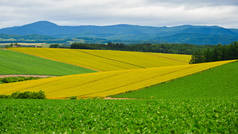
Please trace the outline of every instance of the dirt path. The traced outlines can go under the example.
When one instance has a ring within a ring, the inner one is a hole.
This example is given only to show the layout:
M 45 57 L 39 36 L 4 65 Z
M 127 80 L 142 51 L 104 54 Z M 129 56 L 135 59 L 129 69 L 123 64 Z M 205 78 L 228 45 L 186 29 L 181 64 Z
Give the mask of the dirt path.
M 52 77 L 54 76 L 44 75 L 0 75 L 0 78 L 13 77 L 34 77 L 43 78 Z

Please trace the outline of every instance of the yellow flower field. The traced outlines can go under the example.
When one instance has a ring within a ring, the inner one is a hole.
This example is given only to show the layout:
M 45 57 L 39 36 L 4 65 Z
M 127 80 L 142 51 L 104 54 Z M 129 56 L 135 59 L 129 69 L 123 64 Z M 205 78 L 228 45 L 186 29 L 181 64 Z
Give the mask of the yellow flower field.
M 37 91 L 41 90 L 45 91 L 47 98 L 63 98 L 72 96 L 85 97 L 104 97 L 117 94 L 122 93 L 129 91 L 136 90 L 149 86 L 181 77 L 212 68 L 224 64 L 229 63 L 235 60 L 231 60 L 229 61 L 224 61 L 207 63 L 195 64 L 184 65 L 165 67 L 159 67 L 143 69 L 135 69 L 115 71 L 101 72 L 86 74 L 72 75 L 57 77 L 35 80 L 26 81 L 6 84 L 0 84 L 0 94 L 10 94 L 17 91 Z
M 61 62 L 75 65 L 90 69 L 97 71 L 110 71 L 126 69 L 134 69 L 154 67 L 181 65 L 188 64 L 191 58 L 191 55 L 167 54 L 143 52 L 133 52 L 123 51 L 101 50 L 92 50 L 72 49 L 68 49 L 46 48 L 11 48 L 9 49 L 27 54 L 28 54 Z

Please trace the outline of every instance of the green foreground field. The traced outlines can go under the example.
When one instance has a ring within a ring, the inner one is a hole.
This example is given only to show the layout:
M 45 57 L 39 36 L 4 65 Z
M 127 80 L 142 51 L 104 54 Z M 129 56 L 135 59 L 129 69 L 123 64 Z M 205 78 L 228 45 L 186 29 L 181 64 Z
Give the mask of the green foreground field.
M 238 133 L 237 109 L 238 109 L 237 100 L 227 99 L 220 99 L 172 99 L 150 100 L 100 100 L 96 99 L 88 100 L 10 100 L 4 99 L 0 100 L 0 133 L 84 133 L 82 132 L 89 133 L 231 133 Z
M 135 98 L 131 100 L 114 100 L 92 99 L 70 100 L 32 100 L 10 99 L 0 99 L 0 133 L 221 133 L 238 134 L 238 90 L 238 62 L 234 62 L 202 72 L 181 78 L 175 80 L 136 91 L 114 96 L 112 97 L 118 97 Z M 7 50 L 0 50 L 0 74 L 33 74 L 56 75 L 63 75 L 68 74 L 92 72 L 92 71 L 70 65 L 52 61 L 11 51 Z
M 4 49 L 0 49 L 0 75 L 5 75 L 14 74 L 12 75 L 20 74 L 39 75 L 62 75 L 77 74 L 94 72 L 94 71 L 76 66 L 62 63 L 41 58 L 24 54 L 17 52 L 16 52 L 9 50 Z
M 220 97 L 229 98 L 234 97 L 238 97 L 238 62 L 232 62 L 234 63 L 230 63 L 210 69 L 205 71 L 188 76 L 171 81 L 146 88 L 132 92 L 130 92 L 113 96 L 113 97 L 126 98 L 193 98 Z

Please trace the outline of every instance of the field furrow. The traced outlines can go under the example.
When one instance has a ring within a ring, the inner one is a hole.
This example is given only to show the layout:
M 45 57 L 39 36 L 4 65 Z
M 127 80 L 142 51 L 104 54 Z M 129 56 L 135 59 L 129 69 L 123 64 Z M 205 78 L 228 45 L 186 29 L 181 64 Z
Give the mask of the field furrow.
M 183 68 L 185 67 L 178 68 L 180 67 L 176 68 L 176 70 L 172 69 L 173 70 L 162 71 L 161 69 L 160 73 L 156 73 L 150 74 L 152 73 L 148 72 L 149 74 L 145 76 L 145 75 L 146 72 L 142 73 L 143 76 L 139 76 L 144 78 L 142 79 L 135 79 L 131 80 L 131 79 L 127 81 L 127 83 L 119 85 L 119 86 L 112 87 L 108 89 L 98 91 L 94 91 L 91 93 L 89 93 L 81 95 L 82 96 L 89 96 L 97 94 L 104 94 L 102 93 L 106 94 L 106 92 L 114 92 L 115 94 L 115 90 L 116 90 L 129 87 L 129 86 L 143 83 L 145 81 L 151 81 L 155 78 L 159 77 L 161 78 L 163 76 L 173 73 L 184 70 L 185 69 L 190 68 L 192 67 Z M 129 75 L 126 73 L 124 73 L 124 75 Z M 119 77 L 122 77 L 123 73 L 122 75 Z
M 143 52 L 133 52 L 123 51 L 101 50 L 93 50 L 71 49 L 62 49 L 42 48 L 12 48 L 10 49 L 19 52 L 53 60 L 64 63 L 71 64 L 90 69 L 97 71 L 109 71 L 129 69 L 135 69 L 144 68 L 159 67 L 166 66 L 183 65 L 188 64 L 191 57 L 190 55 L 168 54 L 155 53 Z
M 234 61 L 219 61 L 221 62 L 216 62 L 197 64 L 188 65 L 184 65 L 165 67 L 150 68 L 144 69 L 136 69 L 115 71 L 101 72 L 86 74 L 71 75 L 35 80 L 14 83 L 4 84 L 0 85 L 0 94 L 10 94 L 17 91 L 35 91 L 44 90 L 48 98 L 63 98 L 72 96 L 85 97 L 104 97 L 117 94 L 140 89 L 146 87 L 181 77 L 185 76 L 205 70 L 228 63 L 232 62 Z

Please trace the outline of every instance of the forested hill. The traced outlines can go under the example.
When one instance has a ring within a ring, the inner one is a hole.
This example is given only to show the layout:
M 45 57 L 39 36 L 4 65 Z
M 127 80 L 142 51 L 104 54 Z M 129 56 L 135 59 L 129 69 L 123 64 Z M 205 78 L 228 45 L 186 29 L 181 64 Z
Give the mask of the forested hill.
M 215 26 L 198 26 L 186 25 L 171 27 L 155 27 L 149 26 L 129 25 L 125 24 L 106 26 L 92 26 L 87 25 L 83 26 L 62 26 L 46 21 L 41 21 L 30 24 L 0 29 L 0 35 L 4 35 L 0 37 L 4 39 L 11 37 L 6 35 L 13 35 L 24 36 L 24 40 L 28 35 L 30 39 L 34 35 L 42 35 L 38 38 L 46 37 L 50 38 L 65 39 L 77 39 L 85 42 L 96 43 L 116 42 L 125 43 L 183 43 L 203 45 L 206 44 L 228 44 L 234 41 L 238 41 L 238 29 L 229 29 L 221 27 Z

